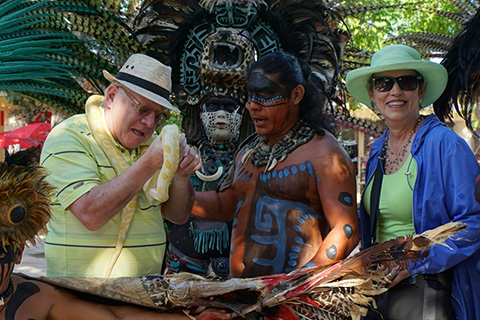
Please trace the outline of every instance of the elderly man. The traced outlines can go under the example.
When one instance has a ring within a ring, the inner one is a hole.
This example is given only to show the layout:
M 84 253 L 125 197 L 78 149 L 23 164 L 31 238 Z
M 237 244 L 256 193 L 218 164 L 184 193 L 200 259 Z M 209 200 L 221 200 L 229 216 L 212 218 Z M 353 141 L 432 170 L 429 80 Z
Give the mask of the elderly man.
M 193 202 L 193 191 L 189 176 L 201 167 L 201 161 L 195 151 L 188 146 L 183 135 L 180 140 L 179 166 L 169 190 L 169 200 L 162 204 L 158 202 L 149 203 L 142 188 L 155 172 L 162 168 L 164 144 L 161 137 L 156 137 L 154 133 L 159 122 L 166 117 L 166 108 L 179 112 L 168 100 L 171 88 L 171 68 L 146 55 L 134 54 L 125 63 L 118 74 L 113 76 L 104 70 L 104 75 L 111 83 L 105 91 L 105 96 L 91 96 L 86 104 L 86 113 L 74 116 L 66 120 L 53 129 L 46 141 L 41 156 L 41 164 L 51 172 L 48 181 L 57 189 L 53 199 L 53 215 L 48 227 L 49 233 L 46 239 L 45 250 L 47 266 L 47 276 L 102 277 L 138 276 L 160 273 L 164 255 L 166 239 L 163 223 L 163 217 L 179 225 L 187 221 Z M 126 218 L 134 216 L 130 223 L 126 223 Z
M 192 319 L 180 312 L 167 314 L 131 305 L 97 303 L 98 297 L 86 300 L 72 292 L 36 279 L 32 279 L 13 273 L 15 264 L 20 264 L 23 251 L 27 242 L 35 243 L 35 237 L 45 229 L 45 225 L 50 218 L 50 195 L 53 189 L 46 181 L 46 171 L 38 166 L 38 156 L 35 150 L 29 149 L 12 155 L 7 154 L 4 162 L 0 162 L 0 232 L 0 319 L 67 319 L 71 320 L 78 319 L 160 319 Z M 199 320 L 229 319 L 231 315 L 213 310 L 206 310 L 194 317 Z

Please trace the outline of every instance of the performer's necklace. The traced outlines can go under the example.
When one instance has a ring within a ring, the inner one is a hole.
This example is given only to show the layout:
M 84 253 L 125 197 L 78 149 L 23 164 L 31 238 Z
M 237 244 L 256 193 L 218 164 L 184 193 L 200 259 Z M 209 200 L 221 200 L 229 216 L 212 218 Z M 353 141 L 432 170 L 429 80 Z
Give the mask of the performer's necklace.
M 209 155 L 215 153 L 223 152 L 234 153 L 236 148 L 238 144 L 238 136 L 233 139 L 225 142 L 217 142 L 213 139 L 211 139 L 205 136 L 201 140 L 200 148 L 206 150 L 206 151 Z
M 5 303 L 5 299 L 7 299 L 13 292 L 14 286 L 12 278 L 10 276 L 10 280 L 9 285 L 5 292 L 4 293 L 0 295 L 0 306 L 3 306 Z
M 258 135 L 247 145 L 245 152 L 242 158 L 242 163 L 245 163 L 248 158 L 250 158 L 251 163 L 257 167 L 266 166 L 265 171 L 273 170 L 278 163 L 283 161 L 287 156 L 290 153 L 300 146 L 311 140 L 315 133 L 313 129 L 302 120 L 299 120 L 294 126 L 283 138 L 283 139 L 271 146 L 267 145 L 265 137 Z

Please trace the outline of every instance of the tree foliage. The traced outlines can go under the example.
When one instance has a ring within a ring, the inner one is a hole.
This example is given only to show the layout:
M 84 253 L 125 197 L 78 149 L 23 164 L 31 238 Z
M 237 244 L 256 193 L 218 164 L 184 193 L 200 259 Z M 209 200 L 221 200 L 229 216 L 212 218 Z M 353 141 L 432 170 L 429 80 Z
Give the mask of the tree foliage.
M 386 44 L 391 42 L 400 35 L 404 35 L 423 32 L 454 35 L 458 32 L 461 27 L 459 23 L 454 21 L 449 17 L 442 16 L 442 12 L 449 13 L 459 12 L 458 10 L 449 0 L 435 1 L 421 1 L 415 2 L 403 0 L 344 0 L 345 5 L 353 7 L 368 7 L 372 9 L 357 14 L 345 17 L 345 21 L 352 36 L 352 42 L 354 47 L 371 52 L 375 52 Z M 374 9 L 380 6 L 385 8 Z

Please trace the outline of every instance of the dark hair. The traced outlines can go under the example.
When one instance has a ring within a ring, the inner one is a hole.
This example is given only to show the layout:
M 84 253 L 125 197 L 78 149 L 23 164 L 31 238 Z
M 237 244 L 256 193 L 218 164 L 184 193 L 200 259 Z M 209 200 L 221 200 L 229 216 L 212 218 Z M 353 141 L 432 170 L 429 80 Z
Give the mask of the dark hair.
M 300 118 L 309 124 L 317 134 L 323 135 L 325 130 L 334 133 L 332 126 L 324 114 L 324 108 L 327 98 L 323 90 L 324 86 L 320 80 L 313 76 L 310 68 L 304 60 L 285 52 L 272 52 L 262 57 L 251 65 L 248 74 L 248 78 L 253 71 L 260 70 L 265 74 L 272 75 L 280 85 L 284 86 L 287 92 L 291 92 L 296 86 L 301 85 L 304 87 L 305 91 L 302 101 L 300 103 Z

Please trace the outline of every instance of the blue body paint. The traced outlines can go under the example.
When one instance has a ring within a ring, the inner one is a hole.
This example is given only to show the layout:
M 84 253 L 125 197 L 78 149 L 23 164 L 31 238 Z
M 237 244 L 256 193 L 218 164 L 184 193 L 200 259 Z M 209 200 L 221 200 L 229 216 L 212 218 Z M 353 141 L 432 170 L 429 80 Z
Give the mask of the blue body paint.
M 252 235 L 251 239 L 258 243 L 265 245 L 274 245 L 275 258 L 271 259 L 264 258 L 254 258 L 253 262 L 261 266 L 273 267 L 275 274 L 287 271 L 283 270 L 285 263 L 293 267 L 297 265 L 298 254 L 292 255 L 290 253 L 297 253 L 302 251 L 301 247 L 312 246 L 304 241 L 304 239 L 299 236 L 295 238 L 296 245 L 286 249 L 287 241 L 287 234 L 285 230 L 286 226 L 286 217 L 285 213 L 286 209 L 299 212 L 308 219 L 313 212 L 312 208 L 304 204 L 288 200 L 276 199 L 265 196 L 258 200 L 256 206 L 255 229 L 261 232 L 273 232 L 272 227 L 277 226 L 276 234 L 270 235 Z M 303 225 L 305 222 L 300 216 L 296 219 Z M 301 227 L 297 225 L 295 229 L 301 231 Z

